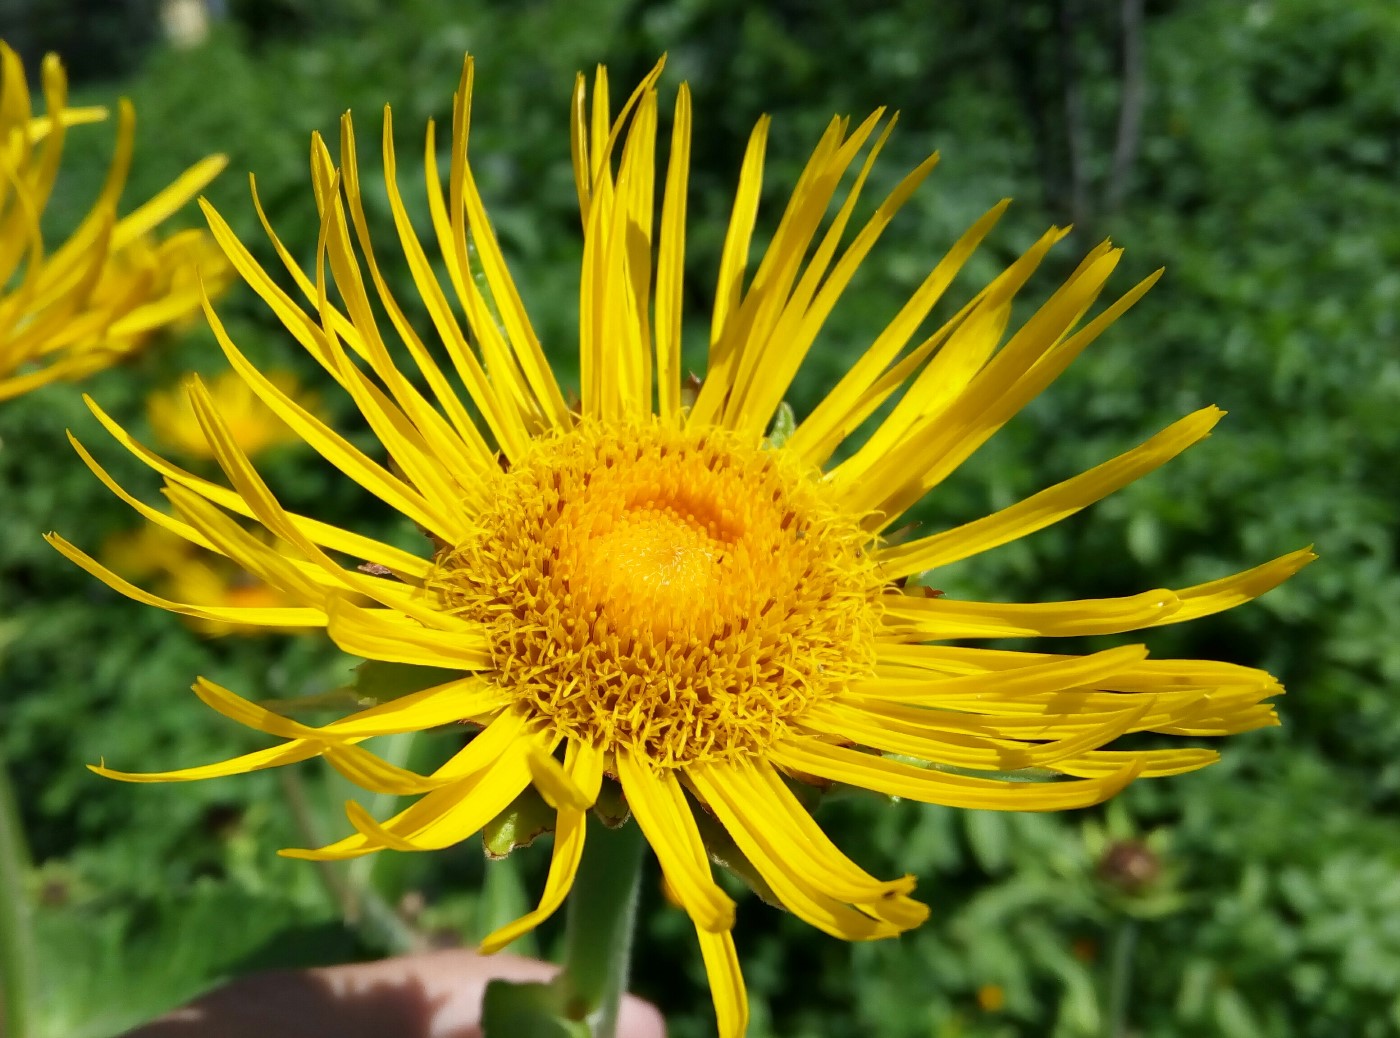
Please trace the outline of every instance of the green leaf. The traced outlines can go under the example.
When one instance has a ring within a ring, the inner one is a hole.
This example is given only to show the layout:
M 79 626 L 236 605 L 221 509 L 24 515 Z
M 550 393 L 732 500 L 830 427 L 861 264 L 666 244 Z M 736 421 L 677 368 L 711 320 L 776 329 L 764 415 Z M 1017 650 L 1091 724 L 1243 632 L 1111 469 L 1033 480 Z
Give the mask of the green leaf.
M 505 858 L 515 849 L 528 846 L 539 836 L 554 829 L 557 814 L 542 798 L 533 786 L 528 786 L 498 815 L 483 828 L 483 840 L 488 857 L 494 860 Z
M 766 443 L 770 448 L 780 448 L 791 438 L 796 428 L 795 414 L 792 406 L 785 401 L 780 403 L 774 418 Z
M 630 816 L 630 810 L 619 783 L 613 780 L 605 778 L 593 808 L 595 816 L 609 828 L 616 829 L 627 823 Z
M 497 979 L 489 982 L 484 995 L 482 1013 L 482 1032 L 485 1038 L 590 1038 L 588 1025 L 584 1021 L 568 1019 L 564 1014 L 559 992 L 550 984 L 537 982 L 515 982 Z
M 989 873 L 998 873 L 1008 866 L 1010 858 L 1008 823 L 1006 816 L 997 812 L 972 810 L 963 814 L 968 840 L 974 855 L 982 869 Z
M 449 669 L 370 660 L 366 660 L 355 668 L 355 679 L 352 687 L 355 694 L 362 699 L 378 703 L 385 702 L 462 677 L 462 672 Z
M 525 915 L 533 906 L 525 882 L 520 873 L 519 859 L 494 858 L 486 864 L 486 872 L 471 931 L 471 942 L 476 943 L 499 928 Z M 506 946 L 514 953 L 530 957 L 538 957 L 539 953 L 535 933 L 531 930 Z

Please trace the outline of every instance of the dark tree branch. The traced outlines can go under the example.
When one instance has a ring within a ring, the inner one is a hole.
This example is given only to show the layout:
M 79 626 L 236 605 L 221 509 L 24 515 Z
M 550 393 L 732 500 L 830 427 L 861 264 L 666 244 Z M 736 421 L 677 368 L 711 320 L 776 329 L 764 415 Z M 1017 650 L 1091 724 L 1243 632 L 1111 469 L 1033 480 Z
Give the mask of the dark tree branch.
M 1089 220 L 1087 172 L 1085 164 L 1089 149 L 1088 129 L 1080 83 L 1077 49 L 1077 0 L 1058 0 L 1058 57 L 1064 109 L 1068 166 L 1070 219 L 1081 231 L 1086 230 Z
M 1122 75 L 1116 140 L 1110 176 L 1105 199 L 1105 207 L 1108 212 L 1117 212 L 1129 191 L 1129 183 L 1140 145 L 1142 117 L 1145 93 L 1144 22 L 1144 0 L 1122 0 L 1120 12 Z

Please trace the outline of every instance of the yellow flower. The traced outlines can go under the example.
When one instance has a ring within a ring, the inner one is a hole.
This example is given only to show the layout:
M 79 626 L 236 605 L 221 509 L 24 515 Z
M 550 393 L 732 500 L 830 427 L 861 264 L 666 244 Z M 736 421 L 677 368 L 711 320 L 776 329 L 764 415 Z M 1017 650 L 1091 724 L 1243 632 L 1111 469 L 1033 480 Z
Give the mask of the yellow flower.
M 978 988 L 976 995 L 979 1006 L 984 1012 L 991 1013 L 1000 1012 L 1005 1006 L 1005 993 L 1003 988 L 994 984 L 984 984 Z
M 148 234 L 213 179 L 226 163 L 224 156 L 210 156 L 193 166 L 159 194 L 120 219 L 116 208 L 131 162 L 135 119 L 129 102 L 119 104 L 117 146 L 97 202 L 75 230 L 55 251 L 47 252 L 39 226 L 53 188 L 68 127 L 106 118 L 103 108 L 68 108 L 66 76 L 57 56 L 49 55 L 42 64 L 42 83 L 48 115 L 33 117 L 24 71 L 16 53 L 0 41 L 0 400 L 8 399 L 55 380 L 79 378 L 106 367 L 139 348 L 155 330 L 194 315 L 200 307 L 200 274 L 211 291 L 231 278 L 231 269 L 204 231 L 181 231 L 158 243 Z
M 188 540 L 165 528 L 148 524 L 136 530 L 113 535 L 104 542 L 101 553 L 102 562 L 115 573 L 130 579 L 145 579 L 166 596 L 216 607 L 272 608 L 296 605 L 296 601 L 284 592 L 259 581 L 226 557 L 203 550 Z M 211 637 L 260 635 L 276 629 L 290 633 L 304 633 L 307 629 L 299 627 L 278 628 L 256 623 L 242 623 L 186 615 L 181 617 L 192 630 Z
M 270 448 L 288 443 L 301 442 L 300 437 L 261 400 L 247 383 L 235 373 L 226 371 L 216 376 L 208 388 L 214 405 L 225 421 L 235 442 L 243 453 L 252 457 Z M 202 431 L 191 403 L 187 383 L 152 392 L 147 401 L 147 417 L 153 434 L 163 447 L 183 456 L 205 460 L 214 459 L 215 453 Z M 268 377 L 276 389 L 312 413 L 316 408 L 314 395 L 300 393 L 297 377 L 288 372 L 269 372 Z
M 1105 749 L 1129 731 L 1212 737 L 1275 723 L 1276 680 L 1259 670 L 1204 660 L 1150 660 L 1139 644 L 1079 656 L 966 648 L 964 640 L 1113 634 L 1216 614 L 1270 590 L 1313 557 L 1306 549 L 1208 584 L 1107 599 L 1027 604 L 952 600 L 903 581 L 1026 535 L 1082 509 L 1203 439 L 1221 414 L 1210 407 L 1183 418 L 1135 449 L 989 516 L 896 546 L 881 537 L 1143 294 L 1152 277 L 1086 320 L 1120 255 L 1103 244 L 1022 324 L 1007 334 L 1012 300 L 1063 231 L 1054 228 L 925 340 L 912 337 L 1005 206 L 997 205 L 957 242 L 826 398 L 785 437 L 764 437 L 800 365 L 863 257 L 936 160 L 909 172 L 851 238 L 847 225 L 893 120 L 831 120 L 754 271 L 748 266 L 769 120 L 751 136 L 722 255 L 703 383 L 688 403 L 682 397 L 681 298 L 692 105 L 681 85 L 665 174 L 656 173 L 659 65 L 613 118 L 602 68 L 590 99 L 581 76 L 574 92 L 573 155 L 584 229 L 580 300 L 580 399 L 572 408 L 551 373 L 490 224 L 467 156 L 472 67 L 468 60 L 456 99 L 449 178 L 427 167 L 428 208 L 448 284 L 441 284 L 399 193 L 389 112 L 384 116 L 385 179 L 398 241 L 467 400 L 460 398 L 384 281 L 373 255 L 349 117 L 343 121 L 339 165 L 318 137 L 311 160 L 323 235 L 314 275 L 273 239 L 305 303 L 282 291 L 211 208 L 211 227 L 239 272 L 356 403 L 389 457 L 383 465 L 310 415 L 244 357 L 211 310 L 211 324 L 231 364 L 265 402 L 331 463 L 429 535 L 421 555 L 286 511 L 248 461 L 204 386 L 193 384 L 192 403 L 230 487 L 208 483 L 148 451 L 94 404 L 107 431 L 165 479 L 175 519 L 122 490 L 80 446 L 96 475 L 152 521 L 223 554 L 301 603 L 292 609 L 214 609 L 165 599 L 164 608 L 228 621 L 322 626 L 344 651 L 373 660 L 456 669 L 465 675 L 317 728 L 292 722 L 201 678 L 194 688 L 203 702 L 284 742 L 221 764 L 153 774 L 98 773 L 138 781 L 195 780 L 321 756 L 367 789 L 422 797 L 383 822 L 351 803 L 353 835 L 320 849 L 283 852 L 315 860 L 448 847 L 476 833 L 532 782 L 558 812 L 551 867 L 539 908 L 486 939 L 491 950 L 535 926 L 563 902 L 583 851 L 585 814 L 606 774 L 616 777 L 675 897 L 695 922 L 724 1036 L 743 1033 L 748 1010 L 731 931 L 736 906 L 715 882 L 693 811 L 703 804 L 786 907 L 824 932 L 855 941 L 894 936 L 926 919 L 911 876 L 879 881 L 843 856 L 804 809 L 791 784 L 835 781 L 928 803 L 983 809 L 1058 810 L 1102 802 L 1135 778 L 1189 772 L 1217 759 L 1206 748 Z M 469 719 L 485 730 L 431 775 L 410 774 L 359 746 L 370 737 Z M 847 435 L 892 398 L 893 407 L 842 462 L 831 461 Z M 77 548 L 52 535 L 62 553 L 127 594 L 134 593 Z M 276 551 L 245 533 L 227 513 L 254 518 L 287 545 Z M 414 362 L 406 371 L 390 356 L 378 306 Z M 1054 781 L 1007 781 L 1003 773 L 1024 769 Z

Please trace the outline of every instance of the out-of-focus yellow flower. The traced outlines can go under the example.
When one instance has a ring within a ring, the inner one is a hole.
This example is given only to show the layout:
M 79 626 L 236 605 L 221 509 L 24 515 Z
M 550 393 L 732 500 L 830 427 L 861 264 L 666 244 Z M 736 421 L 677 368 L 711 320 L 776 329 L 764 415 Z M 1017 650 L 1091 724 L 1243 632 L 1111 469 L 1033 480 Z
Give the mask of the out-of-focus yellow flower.
M 993 1013 L 1001 1011 L 1005 1004 L 1005 992 L 1001 986 L 993 984 L 983 984 L 977 991 L 977 999 L 979 1006 L 984 1012 Z
M 108 537 L 101 552 L 103 560 L 113 571 L 131 579 L 141 579 L 155 587 L 163 594 L 213 607 L 273 609 L 295 604 L 285 593 L 255 578 L 226 557 L 199 550 L 188 541 L 165 529 L 149 524 L 141 528 Z M 231 635 L 259 635 L 267 632 L 268 627 L 220 620 L 208 617 L 185 615 L 184 622 L 193 630 L 212 637 Z M 285 633 L 305 633 L 303 627 L 277 627 L 277 631 Z
M 254 392 L 245 381 L 230 370 L 211 379 L 208 389 L 239 448 L 251 458 L 274 446 L 303 442 Z M 147 400 L 147 415 L 154 437 L 171 451 L 187 457 L 209 460 L 215 457 L 190 402 L 189 385 L 185 383 L 152 393 Z M 316 410 L 315 395 L 301 393 L 297 378 L 291 372 L 270 372 L 268 378 L 283 393 L 311 412 Z
M 66 75 L 56 55 L 46 56 L 41 71 L 47 115 L 35 117 L 22 64 L 14 51 L 0 41 L 0 400 L 11 398 L 55 380 L 80 378 L 111 364 L 139 348 L 156 330 L 196 314 L 201 302 L 200 277 L 211 292 L 229 282 L 232 270 L 203 230 L 182 231 L 157 241 L 149 233 L 209 183 L 227 162 L 221 154 L 205 158 L 140 207 L 119 219 L 116 208 L 131 163 L 135 118 L 131 105 L 124 99 L 118 105 L 116 148 L 99 198 L 71 235 L 52 252 L 45 245 L 39 225 L 53 192 L 68 127 L 105 119 L 105 108 L 68 108 Z

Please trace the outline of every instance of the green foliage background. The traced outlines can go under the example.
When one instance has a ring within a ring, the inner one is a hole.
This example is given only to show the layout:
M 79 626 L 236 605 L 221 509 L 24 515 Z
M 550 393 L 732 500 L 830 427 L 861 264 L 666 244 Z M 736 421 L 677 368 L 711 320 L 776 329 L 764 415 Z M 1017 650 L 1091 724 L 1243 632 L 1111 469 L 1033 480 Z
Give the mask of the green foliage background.
M 1323 560 L 1256 605 L 1148 638 L 1155 655 L 1213 656 L 1268 667 L 1289 685 L 1281 727 L 1231 740 L 1223 763 L 1196 775 L 1133 786 L 1108 809 L 1063 816 L 995 815 L 853 799 L 826 806 L 823 824 L 876 874 L 916 873 L 933 921 L 896 942 L 847 947 L 748 897 L 738 932 L 759 1035 L 1106 1036 L 1113 956 L 1128 953 L 1127 1034 L 1370 1038 L 1400 1031 L 1400 709 L 1400 579 L 1395 569 L 1400 443 L 1400 102 L 1400 9 L 1388 0 L 1153 1 L 1145 10 L 1140 147 L 1128 168 L 1113 161 L 1123 91 L 1114 3 L 890 3 L 856 18 L 841 6 L 673 0 L 658 3 L 242 0 L 203 46 L 182 52 L 155 43 L 104 79 L 103 38 L 74 38 L 46 3 L 22 4 L 0 31 L 36 58 L 66 32 L 84 103 L 130 95 L 140 116 L 133 205 L 203 153 L 225 150 L 232 164 L 208 196 L 266 261 L 243 178 L 251 171 L 278 232 L 309 264 L 317 232 L 304 156 L 310 130 L 334 136 L 340 111 L 354 108 L 369 183 L 381 104 L 391 102 L 409 208 L 423 218 L 421 126 L 446 119 L 464 50 L 479 58 L 472 152 L 499 233 L 563 379 L 572 377 L 579 228 L 568 161 L 567 100 L 574 72 L 604 60 L 621 86 L 669 50 L 668 84 L 690 80 L 697 110 L 689 265 L 692 361 L 698 365 L 720 242 L 746 132 L 763 111 L 775 116 L 765 194 L 769 224 L 828 116 L 888 104 L 903 111 L 871 196 L 937 146 L 945 160 L 866 264 L 791 395 L 800 416 L 881 326 L 964 226 L 1005 194 L 1019 201 L 959 284 L 971 292 L 1051 222 L 1077 218 L 1077 232 L 1037 283 L 1050 286 L 1103 234 L 1130 247 L 1118 286 L 1165 264 L 1162 284 L 922 509 L 925 524 L 952 524 L 997 508 L 1133 445 L 1184 412 L 1214 401 L 1232 412 L 1208 443 L 1079 518 L 931 578 L 952 596 L 1034 601 L 1194 584 L 1314 541 Z M 184 692 L 197 673 L 257 698 L 322 693 L 347 679 L 350 663 L 313 638 L 199 639 L 174 618 L 123 600 L 63 561 L 37 536 L 51 527 L 89 549 L 136 520 L 88 474 L 63 437 L 70 427 L 122 478 L 156 489 L 102 434 L 73 387 L 61 386 L 0 406 L 0 743 L 29 840 L 44 1035 L 101 1038 L 247 969 L 381 956 L 418 934 L 460 943 L 487 929 L 491 902 L 540 887 L 545 845 L 488 868 L 474 843 L 438 855 L 368 858 L 327 883 L 314 867 L 273 856 L 311 829 L 338 833 L 345 788 L 313 768 L 184 786 L 127 787 L 93 777 L 83 763 L 158 769 L 220 758 L 259 745 Z M 685 921 L 648 882 L 636 990 L 661 1005 L 677 1038 L 711 1031 L 707 993 Z M 411 535 L 313 457 L 288 449 L 267 461 L 269 480 L 291 507 L 393 538 Z M 139 433 L 145 393 L 187 371 L 221 368 L 211 337 L 199 327 L 83 387 Z M 315 376 L 309 363 L 246 289 L 220 304 L 234 337 L 257 359 Z M 72 222 L 100 182 L 110 130 L 74 132 L 51 224 Z M 1104 840 L 1149 837 L 1165 868 L 1151 891 L 1124 894 L 1095 873 Z M 111 39 L 147 39 L 153 4 L 110 7 Z M 326 405 L 364 445 L 369 436 L 329 394 Z

